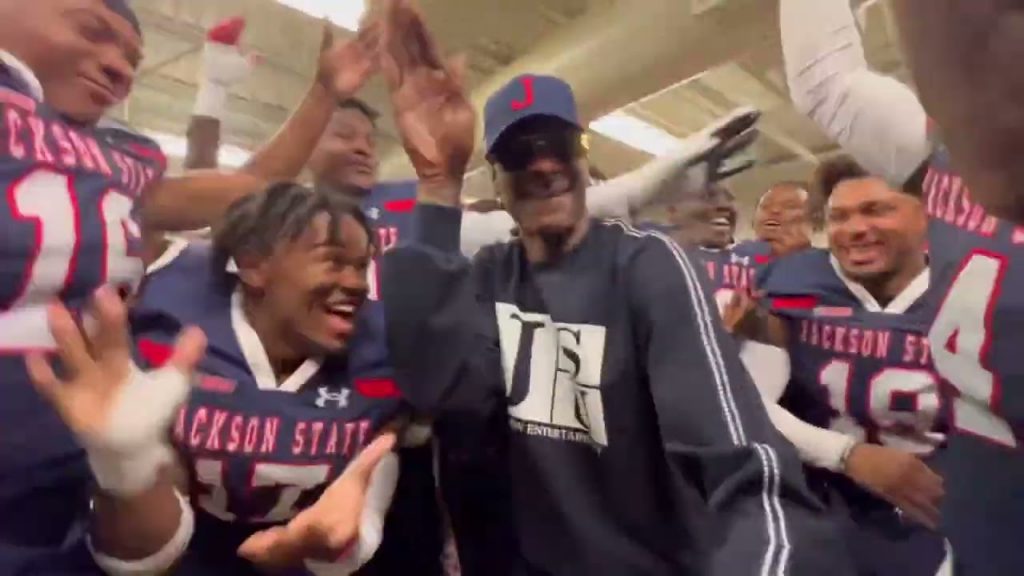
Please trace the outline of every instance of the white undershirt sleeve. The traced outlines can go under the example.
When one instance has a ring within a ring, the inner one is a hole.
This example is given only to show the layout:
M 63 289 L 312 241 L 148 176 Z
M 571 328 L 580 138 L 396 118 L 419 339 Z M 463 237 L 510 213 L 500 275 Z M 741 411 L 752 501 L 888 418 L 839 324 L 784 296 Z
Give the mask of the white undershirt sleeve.
M 780 8 L 781 35 L 787 80 L 795 108 L 810 119 L 868 170 L 895 185 L 902 185 L 930 155 L 931 147 L 927 135 L 927 115 L 916 94 L 899 80 L 870 70 L 866 61 L 861 36 L 848 0 L 782 0 Z
M 841 471 L 843 457 L 857 440 L 841 433 L 812 425 L 800 419 L 777 403 L 789 381 L 790 367 L 788 353 L 781 348 L 753 342 L 742 342 L 741 358 L 763 398 L 769 418 L 785 438 L 795 446 L 802 461 L 811 465 L 835 471 Z

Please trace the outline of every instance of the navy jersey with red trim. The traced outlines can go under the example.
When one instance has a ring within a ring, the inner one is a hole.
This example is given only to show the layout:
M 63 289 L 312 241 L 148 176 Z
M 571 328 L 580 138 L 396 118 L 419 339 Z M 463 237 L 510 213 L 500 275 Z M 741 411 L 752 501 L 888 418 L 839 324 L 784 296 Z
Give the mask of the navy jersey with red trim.
M 787 346 L 791 364 L 791 379 L 781 403 L 804 421 L 865 440 L 928 457 L 943 442 L 948 418 L 940 398 L 940 383 L 934 367 L 926 333 L 934 311 L 934 294 L 926 290 L 902 312 L 869 311 L 838 275 L 827 250 L 808 249 L 776 260 L 757 277 L 768 308 L 787 323 L 789 338 Z M 888 506 L 836 474 L 828 479 L 845 497 L 859 505 Z
M 385 524 L 384 539 L 374 558 L 358 572 L 360 576 L 384 576 L 401 573 L 413 573 L 425 576 L 439 575 L 442 542 L 440 513 L 436 504 L 435 482 L 433 472 L 433 452 L 430 445 L 399 450 L 401 473 Z M 416 199 L 416 181 L 397 181 L 380 183 L 373 188 L 363 204 L 364 211 L 376 229 L 378 247 L 382 252 L 391 249 L 400 241 L 410 236 Z M 361 314 L 372 329 L 355 336 L 355 342 L 385 333 L 383 305 L 379 298 L 380 271 L 375 260 L 371 270 L 371 294 Z M 373 348 L 381 353 L 380 362 L 389 363 L 386 346 L 382 344 Z
M 83 496 L 91 477 L 83 455 L 56 413 L 37 395 L 28 378 L 22 356 L 25 350 L 54 348 L 46 318 L 46 304 L 58 299 L 77 311 L 101 284 L 132 287 L 142 275 L 138 226 L 131 219 L 134 203 L 150 182 L 161 177 L 165 162 L 156 144 L 124 128 L 110 125 L 86 126 L 70 123 L 41 101 L 27 73 L 0 61 L 0 228 L 0 382 L 4 391 L 0 406 L 0 543 L 45 547 L 59 545 L 65 538 L 71 516 L 87 508 L 88 500 Z
M 380 352 L 364 349 L 376 340 L 368 337 L 352 345 L 347 355 L 306 362 L 288 379 L 278 384 L 253 329 L 247 324 L 231 285 L 234 279 L 225 272 L 214 272 L 208 244 L 191 244 L 165 266 L 150 273 L 131 318 L 140 358 L 146 365 L 159 365 L 169 356 L 171 344 L 182 326 L 195 325 L 203 329 L 209 341 L 190 399 L 178 415 L 171 435 L 191 478 L 190 496 L 197 515 L 196 531 L 179 571 L 188 574 L 256 574 L 254 569 L 236 556 L 235 549 L 254 531 L 289 520 L 297 511 L 314 502 L 328 485 L 337 478 L 354 455 L 403 410 L 402 400 L 394 387 L 388 367 L 377 362 Z M 364 332 L 369 328 L 360 321 L 355 331 Z
M 1024 533 L 1024 360 L 1019 337 L 1024 336 L 1024 229 L 989 215 L 972 198 L 966 185 L 950 166 L 947 152 L 940 145 L 933 156 L 923 186 L 923 201 L 930 217 L 929 237 L 933 286 L 943 286 L 943 300 L 930 333 L 936 367 L 951 386 L 953 423 L 948 451 L 949 460 L 943 515 L 946 531 L 967 574 L 1016 574 L 1024 563 L 1024 552 L 1019 535 Z
M 772 250 L 768 243 L 755 240 L 739 242 L 728 248 L 719 250 L 700 248 L 694 251 L 704 265 L 713 288 L 716 300 L 720 307 L 729 301 L 736 290 L 753 290 L 757 272 L 772 260 Z

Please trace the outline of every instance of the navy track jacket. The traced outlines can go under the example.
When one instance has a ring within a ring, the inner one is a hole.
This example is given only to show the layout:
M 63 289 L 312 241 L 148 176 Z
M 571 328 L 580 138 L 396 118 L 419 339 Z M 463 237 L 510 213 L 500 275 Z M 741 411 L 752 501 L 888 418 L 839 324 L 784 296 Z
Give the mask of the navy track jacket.
M 504 467 L 488 497 L 501 493 L 509 502 L 492 504 L 495 514 L 479 527 L 467 528 L 453 517 L 457 541 L 477 538 L 504 549 L 494 551 L 495 573 L 564 576 L 594 575 L 837 576 L 847 574 L 848 563 L 833 523 L 807 489 L 796 453 L 773 428 L 730 336 L 725 333 L 698 261 L 662 234 L 637 231 L 626 223 L 595 221 L 580 246 L 554 263 L 531 266 L 517 241 L 485 247 L 471 262 L 459 253 L 460 210 L 423 204 L 417 208 L 415 238 L 383 255 L 382 282 L 391 354 L 402 391 L 415 408 L 438 419 L 480 423 L 480 437 L 459 442 L 501 447 Z M 503 525 L 515 538 L 487 538 L 481 534 L 500 532 Z

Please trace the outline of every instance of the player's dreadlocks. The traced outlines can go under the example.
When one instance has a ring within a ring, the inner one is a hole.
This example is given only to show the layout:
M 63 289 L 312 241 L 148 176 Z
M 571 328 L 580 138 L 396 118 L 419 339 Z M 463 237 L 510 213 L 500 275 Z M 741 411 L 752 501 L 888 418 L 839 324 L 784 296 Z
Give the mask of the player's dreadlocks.
M 268 257 L 280 243 L 294 242 L 311 226 L 314 219 L 323 213 L 329 217 L 328 241 L 334 243 L 339 241 L 338 235 L 339 221 L 346 216 L 352 217 L 367 233 L 371 246 L 375 246 L 375 234 L 361 207 L 349 198 L 324 188 L 311 188 L 290 182 L 274 183 L 261 192 L 241 198 L 229 207 L 222 221 L 213 234 L 213 265 L 216 271 L 224 271 L 232 258 L 236 262 L 248 259 Z

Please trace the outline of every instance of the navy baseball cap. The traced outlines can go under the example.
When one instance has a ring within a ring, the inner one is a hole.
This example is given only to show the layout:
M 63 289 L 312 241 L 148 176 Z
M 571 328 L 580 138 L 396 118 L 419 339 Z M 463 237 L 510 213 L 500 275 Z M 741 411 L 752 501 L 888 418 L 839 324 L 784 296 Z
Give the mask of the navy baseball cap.
M 505 131 L 516 123 L 527 118 L 540 115 L 555 117 L 582 128 L 579 122 L 575 98 L 572 89 L 565 81 L 552 76 L 525 74 L 514 78 L 490 97 L 486 103 L 484 111 L 484 127 L 486 151 L 490 152 L 496 142 Z

